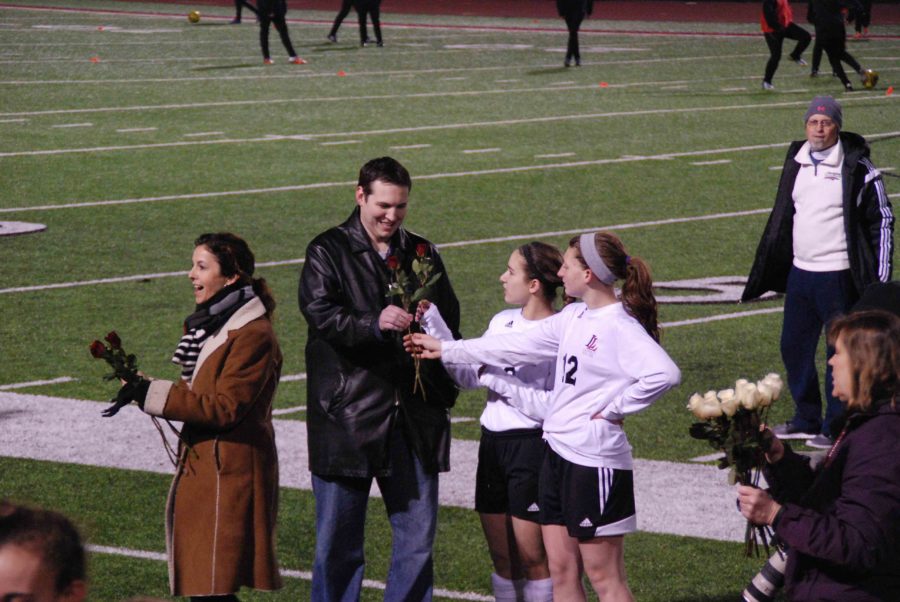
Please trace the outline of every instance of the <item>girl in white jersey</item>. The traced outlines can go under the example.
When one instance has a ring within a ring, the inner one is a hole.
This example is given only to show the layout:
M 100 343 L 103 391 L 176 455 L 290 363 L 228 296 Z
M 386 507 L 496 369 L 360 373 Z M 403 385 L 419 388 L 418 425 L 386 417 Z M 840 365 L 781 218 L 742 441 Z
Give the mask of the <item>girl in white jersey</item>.
M 541 427 L 547 403 L 547 392 L 553 388 L 555 361 L 549 359 L 532 364 L 508 364 L 502 367 L 486 366 L 481 364 L 448 366 L 448 370 L 461 388 L 480 388 L 479 375 L 509 375 L 520 388 L 544 395 L 543 399 L 530 397 L 518 407 L 504 395 L 489 389 L 486 406 L 481 416 L 482 433 L 479 448 L 475 501 L 494 567 L 492 586 L 495 599 L 499 602 L 548 602 L 552 600 L 552 587 L 539 522 L 538 484 L 544 446 Z M 483 337 L 529 331 L 555 312 L 553 305 L 562 282 L 558 275 L 563 255 L 553 246 L 539 242 L 530 242 L 513 251 L 509 258 L 507 268 L 501 276 L 505 302 L 518 307 L 501 311 L 493 317 Z M 433 304 L 425 309 L 420 305 L 419 320 L 424 331 L 441 340 L 452 341 L 453 337 Z
M 624 416 L 647 408 L 666 391 L 680 382 L 680 371 L 659 345 L 659 328 L 649 269 L 639 258 L 629 257 L 617 236 L 601 232 L 572 238 L 559 273 L 567 295 L 581 299 L 526 332 L 463 341 L 443 342 L 423 334 L 409 336 L 408 348 L 426 358 L 442 358 L 445 364 L 482 363 L 497 366 L 556 358 L 556 379 L 543 425 L 547 448 L 541 471 L 539 500 L 542 529 L 556 600 L 575 601 L 587 599 L 581 584 L 581 572 L 586 572 L 596 593 L 605 602 L 633 601 L 625 576 L 623 535 L 636 530 L 631 449 L 622 427 Z M 502 375 L 484 374 L 480 381 L 513 400 L 534 399 L 536 395 L 519 395 L 518 384 Z M 619 300 L 612 285 L 619 279 L 624 280 Z

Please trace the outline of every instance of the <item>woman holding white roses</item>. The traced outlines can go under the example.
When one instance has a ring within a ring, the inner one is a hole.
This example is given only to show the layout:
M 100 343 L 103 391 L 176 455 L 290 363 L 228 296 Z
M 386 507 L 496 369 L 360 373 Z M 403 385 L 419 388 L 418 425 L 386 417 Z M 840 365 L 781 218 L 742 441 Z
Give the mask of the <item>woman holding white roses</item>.
M 446 364 L 483 364 L 498 366 L 556 359 L 556 377 L 543 425 L 545 448 L 539 492 L 542 533 L 547 552 L 555 600 L 576 601 L 587 599 L 580 578 L 586 572 L 595 591 L 604 602 L 633 601 L 627 582 L 624 564 L 624 534 L 636 531 L 631 450 L 623 429 L 623 417 L 645 409 L 681 379 L 679 370 L 658 343 L 659 330 L 649 268 L 640 258 L 628 256 L 620 240 L 612 233 L 587 233 L 571 240 L 559 272 L 566 294 L 583 302 L 571 304 L 526 332 L 444 343 L 421 333 L 408 337 L 407 349 L 426 358 L 442 358 Z M 516 381 L 501 374 L 482 374 L 481 383 L 516 400 Z M 613 285 L 618 280 L 624 280 L 619 299 Z
M 833 371 L 833 394 L 846 404 L 846 413 L 834 443 L 821 465 L 813 471 L 808 458 L 794 453 L 790 446 L 775 438 L 766 456 L 768 463 L 766 474 L 770 492 L 744 486 L 738 488 L 741 513 L 755 524 L 769 524 L 788 549 L 785 580 L 787 598 L 796 601 L 842 600 L 865 601 L 895 600 L 900 587 L 900 411 L 900 317 L 881 311 L 864 311 L 836 319 L 829 328 L 829 341 L 837 351 L 829 361 Z

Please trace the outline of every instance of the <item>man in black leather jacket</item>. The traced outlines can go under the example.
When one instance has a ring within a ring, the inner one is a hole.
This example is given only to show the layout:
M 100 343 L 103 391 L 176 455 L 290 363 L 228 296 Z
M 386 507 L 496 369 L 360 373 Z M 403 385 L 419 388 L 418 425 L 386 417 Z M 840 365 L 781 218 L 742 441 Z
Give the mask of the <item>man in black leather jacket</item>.
M 308 380 L 307 419 L 309 460 L 316 506 L 316 550 L 313 570 L 312 601 L 358 599 L 364 571 L 363 535 L 368 494 L 374 477 L 384 498 L 393 531 L 393 553 L 384 600 L 431 600 L 433 579 L 432 548 L 436 525 L 438 472 L 449 470 L 450 412 L 458 390 L 439 361 L 422 360 L 419 370 L 423 384 L 414 391 L 415 369 L 413 360 L 402 348 L 402 337 L 413 325 L 412 307 L 399 307 L 400 296 L 388 297 L 388 287 L 401 271 L 413 280 L 412 263 L 418 255 L 432 258 L 433 274 L 442 273 L 426 296 L 438 306 L 458 339 L 459 305 L 436 247 L 425 239 L 402 228 L 408 207 L 411 181 L 407 170 L 390 156 L 372 160 L 362 167 L 355 195 L 357 207 L 344 223 L 319 235 L 308 246 L 299 286 L 299 306 L 309 326 L 306 359 Z

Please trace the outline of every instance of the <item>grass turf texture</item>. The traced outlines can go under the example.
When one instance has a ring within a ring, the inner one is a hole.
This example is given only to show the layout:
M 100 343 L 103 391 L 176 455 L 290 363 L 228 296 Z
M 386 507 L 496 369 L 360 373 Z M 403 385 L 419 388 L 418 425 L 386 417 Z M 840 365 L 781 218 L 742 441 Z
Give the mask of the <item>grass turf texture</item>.
M 801 116 L 813 94 L 837 94 L 844 103 L 845 128 L 872 136 L 897 130 L 896 98 L 884 93 L 896 73 L 900 27 L 878 29 L 896 38 L 851 45 L 851 53 L 883 74 L 880 90 L 844 94 L 829 76 L 813 80 L 785 57 L 775 79 L 776 94 L 758 90 L 767 53 L 761 36 L 735 38 L 583 34 L 583 68 L 562 69 L 565 36 L 558 21 L 402 16 L 393 22 L 528 27 L 551 32 L 385 29 L 385 49 L 357 49 L 354 23 L 346 22 L 338 46 L 323 43 L 332 14 L 292 11 L 288 17 L 320 20 L 319 24 L 290 23 L 290 32 L 308 67 L 288 66 L 276 35 L 270 40 L 276 66 L 262 67 L 255 26 L 225 27 L 230 8 L 205 8 L 199 26 L 179 19 L 0 9 L 2 68 L 0 220 L 39 221 L 49 227 L 41 234 L 1 239 L 0 286 L 8 288 L 187 270 L 194 237 L 203 231 L 234 230 L 249 240 L 260 263 L 299 259 L 312 236 L 344 219 L 352 208 L 352 183 L 362 162 L 389 153 L 408 165 L 415 181 L 407 226 L 446 246 L 442 253 L 463 308 L 463 334 L 476 337 L 504 303 L 497 279 L 517 241 L 453 243 L 770 208 L 786 143 L 802 135 Z M 147 373 L 172 378 L 177 372 L 168 360 L 192 302 L 186 277 L 174 276 L 108 284 L 0 294 L 1 384 L 73 376 L 77 382 L 24 389 L 37 394 L 103 400 L 113 393 L 86 345 L 114 328 Z M 777 313 L 667 329 L 662 342 L 683 371 L 683 385 L 626 424 L 637 458 L 683 461 L 711 451 L 685 434 L 691 420 L 683 406 L 689 394 L 782 370 L 778 350 L 781 316 Z M 0 493 L 62 509 L 84 525 L 93 543 L 162 551 L 161 520 L 147 520 L 146 507 L 160 517 L 168 479 L 161 476 L 3 459 Z M 627 539 L 630 582 L 640 600 L 732 599 L 759 561 L 742 562 L 738 545 L 640 533 Z M 630 252 L 648 260 L 658 281 L 746 274 L 767 215 L 761 214 L 618 229 Z M 442 508 L 438 541 L 438 586 L 486 593 L 489 562 L 474 513 Z M 259 268 L 280 301 L 276 325 L 285 356 L 285 375 L 304 372 L 305 327 L 296 306 L 298 264 Z M 105 601 L 136 593 L 163 593 L 164 571 L 159 563 L 96 555 L 93 597 Z M 308 570 L 311 561 L 312 503 L 309 493 L 286 491 L 282 510 L 280 554 L 286 567 Z M 586 26 L 618 30 L 756 32 L 757 26 L 592 21 Z M 750 305 L 664 305 L 660 317 L 667 322 L 780 305 L 776 301 Z M 370 578 L 384 579 L 388 534 L 378 510 L 370 519 Z M 474 420 L 454 426 L 456 438 L 477 438 L 483 392 L 464 392 L 452 414 Z M 20 3 L 179 13 L 179 6 L 87 1 Z M 900 154 L 897 137 L 872 138 L 875 165 L 889 168 Z M 303 381 L 282 384 L 275 407 L 290 408 L 306 404 Z M 152 202 L 28 210 L 33 207 L 176 196 Z M 309 584 L 292 580 L 282 599 L 306 598 Z M 784 420 L 792 409 L 789 394 L 772 410 L 775 420 Z M 687 559 L 702 559 L 703 570 L 684 570 Z M 540 237 L 562 247 L 569 234 Z M 692 165 L 725 158 L 729 164 Z M 85 496 L 95 486 L 109 493 Z M 25 154 L 76 149 L 62 154 Z

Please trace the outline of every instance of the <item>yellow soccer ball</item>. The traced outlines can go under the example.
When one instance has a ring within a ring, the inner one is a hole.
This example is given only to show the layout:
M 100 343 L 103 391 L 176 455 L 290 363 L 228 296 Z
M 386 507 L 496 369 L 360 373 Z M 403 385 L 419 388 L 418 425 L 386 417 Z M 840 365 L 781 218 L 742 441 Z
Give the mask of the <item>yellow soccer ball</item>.
M 871 69 L 864 70 L 863 79 L 863 84 L 866 89 L 870 89 L 874 88 L 877 83 L 879 79 L 879 74 L 875 71 Z
M 195 10 L 190 12 L 187 17 L 189 22 L 192 23 L 198 23 L 200 20 L 200 16 L 201 18 L 200 12 Z

